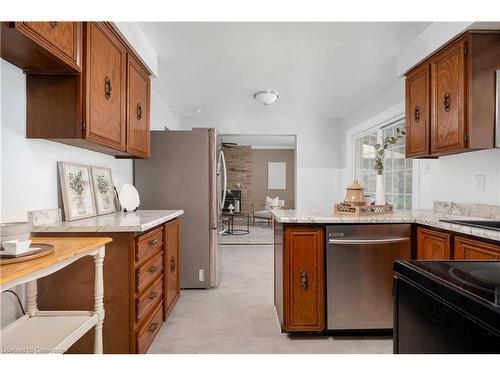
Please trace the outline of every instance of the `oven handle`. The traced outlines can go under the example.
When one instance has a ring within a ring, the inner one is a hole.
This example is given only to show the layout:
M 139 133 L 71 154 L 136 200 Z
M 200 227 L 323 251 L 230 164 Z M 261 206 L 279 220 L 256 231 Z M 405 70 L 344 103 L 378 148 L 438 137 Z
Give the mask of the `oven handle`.
M 329 239 L 328 244 L 356 245 L 369 245 L 382 244 L 399 243 L 408 241 L 411 239 L 408 237 L 398 237 L 394 238 L 372 239 Z

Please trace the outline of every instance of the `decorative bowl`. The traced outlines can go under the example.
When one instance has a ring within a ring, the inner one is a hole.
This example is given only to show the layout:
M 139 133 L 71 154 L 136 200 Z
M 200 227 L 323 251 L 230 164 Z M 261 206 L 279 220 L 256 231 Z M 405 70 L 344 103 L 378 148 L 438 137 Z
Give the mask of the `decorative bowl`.
M 8 241 L 16 240 L 21 241 L 26 241 L 30 239 L 31 233 L 33 227 L 32 223 L 28 222 L 11 222 L 7 223 L 0 223 L 0 243 Z
M 4 252 L 9 254 L 10 255 L 18 255 L 23 253 L 29 250 L 32 242 L 31 240 L 9 240 L 11 241 L 6 241 L 2 242 L 2 245 L 5 250 L 4 251 Z

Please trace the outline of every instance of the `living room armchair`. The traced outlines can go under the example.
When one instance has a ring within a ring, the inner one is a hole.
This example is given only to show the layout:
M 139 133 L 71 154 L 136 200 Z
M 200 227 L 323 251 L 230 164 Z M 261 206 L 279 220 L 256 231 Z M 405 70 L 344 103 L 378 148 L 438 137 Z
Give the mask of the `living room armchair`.
M 253 211 L 252 216 L 254 226 L 256 219 L 261 219 L 266 220 L 270 227 L 272 218 L 271 211 L 274 210 L 282 210 L 286 209 L 284 200 L 279 200 L 279 197 L 272 199 L 267 196 L 265 204 L 257 204 L 253 203 L 252 206 Z

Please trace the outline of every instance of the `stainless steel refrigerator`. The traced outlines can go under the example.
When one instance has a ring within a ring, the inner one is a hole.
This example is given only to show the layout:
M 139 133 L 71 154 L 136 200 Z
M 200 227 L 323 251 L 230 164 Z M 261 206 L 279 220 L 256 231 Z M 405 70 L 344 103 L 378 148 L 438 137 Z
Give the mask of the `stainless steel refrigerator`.
M 140 195 L 140 209 L 183 209 L 185 213 L 182 217 L 181 234 L 180 270 L 181 288 L 208 288 L 217 286 L 218 261 L 217 252 L 217 234 L 221 227 L 220 215 L 226 189 L 226 174 L 224 157 L 221 148 L 221 141 L 217 137 L 215 129 L 199 129 L 176 131 L 151 131 L 151 155 L 149 160 L 134 160 L 134 183 Z

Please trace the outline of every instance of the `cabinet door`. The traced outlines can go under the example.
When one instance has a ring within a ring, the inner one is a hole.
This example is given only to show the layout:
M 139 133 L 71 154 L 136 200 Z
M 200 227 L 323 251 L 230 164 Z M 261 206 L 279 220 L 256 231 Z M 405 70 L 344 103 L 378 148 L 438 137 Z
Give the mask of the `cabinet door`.
M 126 51 L 125 47 L 110 26 L 104 23 L 88 22 L 86 30 L 87 46 L 86 50 L 87 72 L 86 70 L 87 95 L 86 122 L 87 126 L 86 133 L 87 138 L 95 142 L 125 152 L 126 126 L 125 114 L 126 106 Z
M 82 26 L 82 22 L 59 22 L 53 21 L 51 22 L 20 22 L 17 27 L 50 52 L 72 66 L 79 71 L 81 71 L 81 46 L 82 42 L 81 38 Z
M 127 152 L 135 156 L 142 157 L 149 157 L 149 130 L 150 82 L 149 75 L 132 56 L 128 55 L 127 82 Z
M 165 224 L 164 234 L 165 232 L 165 269 L 164 290 L 165 296 L 164 301 L 165 305 L 164 310 L 164 321 L 167 317 L 180 294 L 179 273 L 180 266 L 179 263 L 180 237 L 180 219 L 175 219 Z
M 419 227 L 417 230 L 417 260 L 447 260 L 451 259 L 450 242 L 450 234 L 434 230 Z
M 430 103 L 430 66 L 426 63 L 422 67 L 410 73 L 406 78 L 406 157 L 415 157 L 428 156 L 430 153 L 430 142 L 429 138 L 430 130 L 430 113 L 429 109 Z
M 325 282 L 324 265 L 325 252 L 324 231 L 322 227 L 287 227 L 285 231 L 284 283 L 285 287 L 285 331 L 322 331 L 325 327 L 325 305 L 324 286 Z
M 498 246 L 483 242 L 461 237 L 455 237 L 454 242 L 454 259 L 459 260 L 500 260 L 500 244 Z
M 465 80 L 466 76 L 465 71 L 465 41 L 461 40 L 454 43 L 438 54 L 431 61 L 431 84 L 432 110 L 431 133 L 431 152 L 434 154 L 442 154 L 451 153 L 466 148 L 466 143 L 465 138 L 466 132 L 465 109 Z

